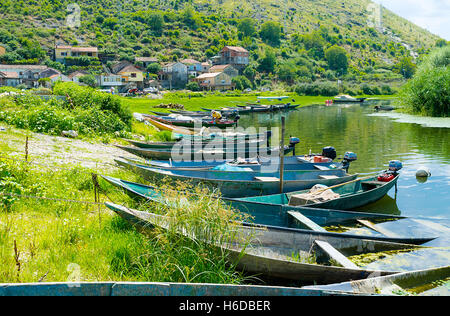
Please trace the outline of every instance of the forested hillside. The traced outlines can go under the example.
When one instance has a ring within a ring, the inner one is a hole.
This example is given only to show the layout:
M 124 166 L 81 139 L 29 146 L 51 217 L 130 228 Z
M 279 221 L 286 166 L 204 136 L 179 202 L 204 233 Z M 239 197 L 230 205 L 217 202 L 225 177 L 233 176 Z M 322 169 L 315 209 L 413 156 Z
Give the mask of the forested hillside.
M 191 1 L 175 0 L 171 1 L 155 0 L 81 0 L 76 2 L 80 9 L 80 27 L 67 27 L 66 17 L 75 12 L 67 9 L 73 0 L 20 0 L 2 0 L 0 4 L 0 44 L 6 48 L 6 54 L 0 57 L 2 63 L 44 63 L 67 73 L 75 69 L 51 61 L 53 47 L 57 44 L 65 44 L 98 47 L 102 55 L 108 57 L 106 63 L 124 59 L 134 61 L 136 56 L 157 57 L 161 63 L 182 58 L 194 58 L 203 62 L 213 56 L 225 45 L 241 46 L 250 51 L 250 64 L 243 74 L 256 85 L 277 81 L 289 85 L 300 82 L 310 83 L 319 80 L 333 81 L 339 79 L 358 82 L 371 82 L 375 81 L 392 82 L 412 75 L 417 58 L 426 53 L 440 41 L 438 37 L 383 8 L 379 28 L 367 22 L 374 20 L 370 0 L 320 0 L 281 0 L 277 1 L 263 0 L 195 0 Z M 103 69 L 97 61 L 87 61 L 85 67 L 94 72 L 99 72 Z

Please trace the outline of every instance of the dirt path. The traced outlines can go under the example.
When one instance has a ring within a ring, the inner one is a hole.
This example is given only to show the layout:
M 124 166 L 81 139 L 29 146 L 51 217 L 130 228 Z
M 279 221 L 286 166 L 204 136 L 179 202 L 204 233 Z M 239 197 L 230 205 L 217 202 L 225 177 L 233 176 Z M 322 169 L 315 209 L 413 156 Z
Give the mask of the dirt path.
M 25 153 L 26 136 L 29 135 L 28 150 L 28 160 L 34 162 L 49 164 L 82 166 L 88 168 L 103 169 L 108 168 L 113 168 L 115 164 L 114 158 L 121 156 L 128 157 L 136 157 L 110 144 L 106 144 L 99 142 L 90 141 L 33 133 L 6 127 L 6 131 L 0 131 L 0 155 L 20 159 L 24 159 Z

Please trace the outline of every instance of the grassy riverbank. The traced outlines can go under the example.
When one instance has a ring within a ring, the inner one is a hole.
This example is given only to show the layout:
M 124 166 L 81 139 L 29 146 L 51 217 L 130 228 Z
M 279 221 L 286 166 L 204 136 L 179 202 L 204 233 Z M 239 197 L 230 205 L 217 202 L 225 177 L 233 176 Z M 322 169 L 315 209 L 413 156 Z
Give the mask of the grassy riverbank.
M 104 174 L 133 181 L 142 181 L 135 174 L 116 168 L 101 156 L 112 153 L 113 146 L 91 144 L 97 149 L 88 148 L 97 154 L 100 161 L 66 143 L 64 138 L 47 136 L 47 141 L 37 143 L 37 134 L 27 133 L 31 136 L 28 163 L 24 162 L 23 146 L 26 132 L 9 129 L 1 134 L 0 151 L 0 282 L 77 281 L 106 281 L 111 280 L 230 283 L 235 284 L 243 282 L 243 277 L 227 264 L 224 254 L 201 242 L 182 237 L 171 231 L 156 230 L 150 235 L 142 235 L 120 218 L 100 204 L 94 204 L 94 184 L 91 173 Z M 202 194 L 203 200 L 190 206 L 171 209 L 172 214 L 184 212 L 183 222 L 190 221 L 196 224 L 203 223 L 208 231 L 213 231 L 218 236 L 224 235 L 229 220 L 236 215 L 225 208 L 220 212 L 221 207 L 206 194 Z M 106 195 L 117 203 L 137 207 L 142 207 L 118 190 L 99 179 L 101 191 L 99 202 L 107 201 Z M 151 210 L 162 213 L 168 209 L 149 205 Z M 40 152 L 38 146 L 44 147 L 46 143 L 53 145 L 44 152 Z
M 182 104 L 186 110 L 193 111 L 202 110 L 202 108 L 220 109 L 222 107 L 235 107 L 239 104 L 243 106 L 246 102 L 253 103 L 257 102 L 257 95 L 248 95 L 244 94 L 238 95 L 213 94 L 191 93 L 167 93 L 161 98 L 157 99 L 153 99 L 146 97 L 122 97 L 122 103 L 128 107 L 132 112 L 149 113 L 149 111 L 168 112 L 168 110 L 163 108 L 157 108 L 158 105 L 171 103 L 176 104 Z M 281 102 L 290 102 L 294 104 L 300 104 L 300 107 L 308 106 L 317 104 L 321 105 L 325 104 L 326 99 L 331 101 L 332 97 L 322 96 L 300 96 L 295 93 L 288 93 L 280 91 L 277 95 L 287 96 L 290 98 L 280 101 L 261 101 L 265 104 L 275 104 Z M 394 99 L 396 95 L 373 95 L 369 96 L 361 95 L 360 97 L 364 97 L 376 99 Z

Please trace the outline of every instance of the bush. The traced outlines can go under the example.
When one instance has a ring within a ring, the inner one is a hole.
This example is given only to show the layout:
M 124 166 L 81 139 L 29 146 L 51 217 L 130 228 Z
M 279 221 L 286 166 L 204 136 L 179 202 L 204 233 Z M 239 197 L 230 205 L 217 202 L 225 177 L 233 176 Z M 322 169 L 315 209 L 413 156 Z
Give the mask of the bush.
M 186 84 L 186 88 L 187 90 L 196 91 L 200 91 L 200 87 L 198 83 L 199 82 L 192 81 Z
M 450 46 L 445 46 L 432 52 L 419 67 L 415 75 L 403 88 L 400 95 L 402 101 L 412 112 L 432 116 L 439 116 L 446 117 L 450 116 Z
M 328 82 L 323 82 L 321 83 L 302 83 L 298 85 L 295 89 L 295 92 L 300 95 L 313 96 L 333 96 L 338 95 L 339 91 L 336 85 L 332 83 Z

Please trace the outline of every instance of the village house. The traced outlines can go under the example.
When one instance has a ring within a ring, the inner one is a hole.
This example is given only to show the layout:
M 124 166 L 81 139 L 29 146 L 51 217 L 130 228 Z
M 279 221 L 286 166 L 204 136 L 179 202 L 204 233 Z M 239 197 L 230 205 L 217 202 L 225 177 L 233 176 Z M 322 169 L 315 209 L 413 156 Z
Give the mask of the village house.
M 136 57 L 135 59 L 135 63 L 137 64 L 141 64 L 144 69 L 147 69 L 148 66 L 154 63 L 158 63 L 158 59 L 155 57 Z
M 210 66 L 209 72 L 212 73 L 219 72 L 223 72 L 225 73 L 232 78 L 233 78 L 239 75 L 239 74 L 238 70 L 233 67 L 232 65 L 227 64 L 225 65 L 215 65 L 211 67 Z
M 122 76 L 120 75 L 112 74 L 108 73 L 110 74 L 104 74 L 97 76 L 96 75 L 97 83 L 102 89 L 108 89 L 115 88 L 119 89 L 124 83 L 122 81 Z
M 206 73 L 210 71 L 209 70 L 211 66 L 212 65 L 208 62 L 203 62 L 201 63 L 202 69 L 202 73 Z
M 200 75 L 192 80 L 198 83 L 201 88 L 205 90 L 228 90 L 233 89 L 234 85 L 233 84 L 230 76 L 222 72 L 216 72 L 214 73 L 205 73 Z
M 174 62 L 168 63 L 163 65 L 161 70 L 159 74 L 159 80 L 161 81 L 161 85 L 166 88 L 172 89 L 173 88 L 184 88 L 188 80 L 188 73 L 187 66 L 180 62 Z
M 79 79 L 84 76 L 88 74 L 87 73 L 83 71 L 76 71 L 69 74 L 68 76 L 69 80 L 78 84 L 80 83 Z
M 0 86 L 4 86 L 15 87 L 22 83 L 17 72 L 9 71 L 0 71 Z
M 21 84 L 25 84 L 28 88 L 38 87 L 38 79 L 48 78 L 53 75 L 61 73 L 53 68 L 50 68 L 44 65 L 0 65 L 0 72 L 7 73 L 7 80 L 3 80 L 3 85 L 12 85 L 16 86 Z
M 139 89 L 143 89 L 144 81 L 144 73 L 133 65 L 130 65 L 123 68 L 115 74 L 122 76 L 122 83 L 127 86 L 131 87 L 135 87 Z
M 225 46 L 219 53 L 219 55 L 212 58 L 214 65 L 218 65 L 229 64 L 239 71 L 242 71 L 249 63 L 249 52 L 245 49 L 241 47 L 231 46 Z
M 180 61 L 182 64 L 186 65 L 188 73 L 188 76 L 192 76 L 195 77 L 199 74 L 203 72 L 202 69 L 202 63 L 194 59 L 184 59 Z
M 59 62 L 64 63 L 67 57 L 79 57 L 83 56 L 92 57 L 98 58 L 98 51 L 97 47 L 78 47 L 67 45 L 57 45 L 55 48 L 54 57 L 55 61 Z

